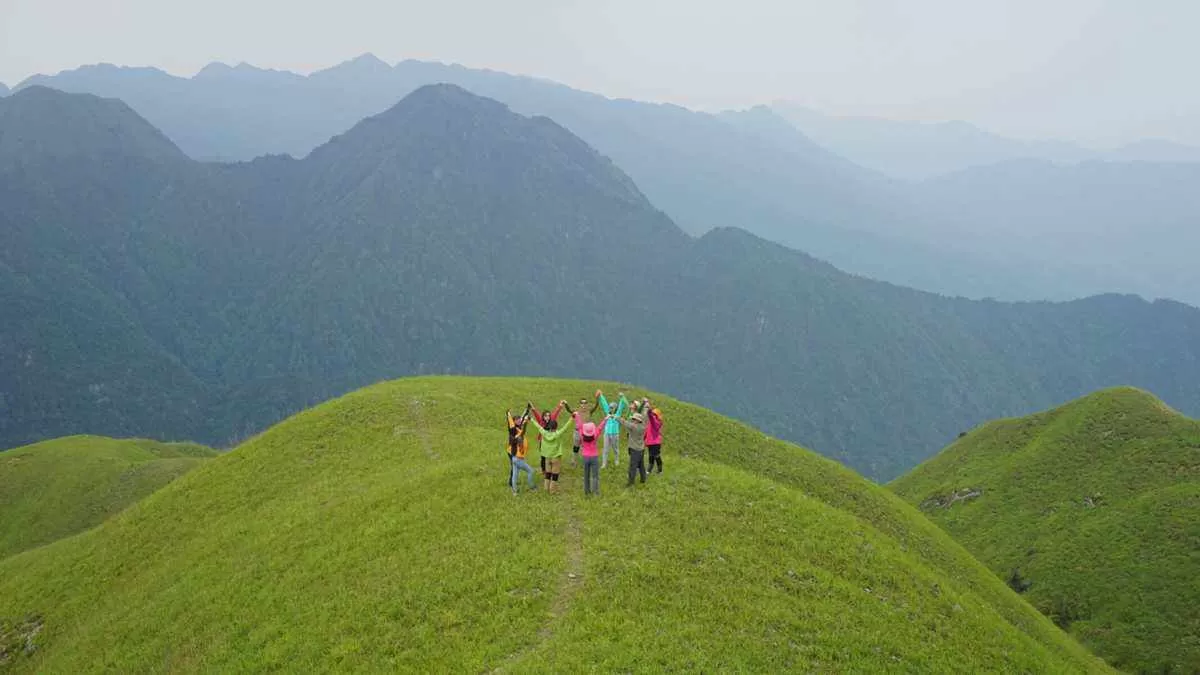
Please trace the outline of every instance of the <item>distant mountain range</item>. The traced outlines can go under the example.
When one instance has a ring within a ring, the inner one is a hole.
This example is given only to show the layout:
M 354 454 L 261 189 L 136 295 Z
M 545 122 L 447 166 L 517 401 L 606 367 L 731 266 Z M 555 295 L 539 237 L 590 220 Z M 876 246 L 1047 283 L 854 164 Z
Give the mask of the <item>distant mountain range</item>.
M 1157 162 L 1200 162 L 1200 148 L 1165 140 L 1143 140 L 1109 150 L 1094 150 L 1071 142 L 1051 140 L 1018 140 L 999 135 L 962 121 L 936 122 L 912 122 L 866 117 L 838 117 L 786 102 L 776 102 L 769 108 L 793 124 L 807 136 L 824 147 L 856 163 L 897 178 L 920 180 L 980 166 L 1015 160 L 1042 160 L 1059 163 L 1075 163 L 1092 160 Z
M 90 66 L 52 76 L 35 76 L 18 87 L 42 84 L 65 90 L 121 98 L 196 159 L 246 160 L 265 154 L 287 153 L 300 157 L 365 117 L 382 111 L 419 86 L 445 81 L 503 102 L 519 113 L 550 116 L 621 166 L 650 200 L 690 234 L 701 234 L 714 227 L 735 226 L 826 260 L 850 272 L 944 294 L 1005 299 L 1069 299 L 1113 290 L 1200 304 L 1200 272 L 1193 265 L 1162 264 L 1154 258 L 1187 248 L 1195 228 L 1178 225 L 1200 221 L 1198 212 L 1156 197 L 1152 190 L 1125 192 L 1131 202 L 1120 211 L 1122 230 L 1141 225 L 1157 234 L 1142 241 L 1135 257 L 1127 246 L 1110 247 L 1078 259 L 1059 248 L 1051 265 L 1036 244 L 995 248 L 985 243 L 1006 236 L 1012 218 L 1025 217 L 1019 204 L 994 213 L 991 200 L 963 203 L 961 194 L 989 194 L 990 184 L 960 185 L 951 194 L 893 179 L 834 154 L 768 108 L 721 115 L 698 113 L 674 106 L 608 99 L 542 80 L 434 63 L 406 61 L 393 66 L 368 55 L 307 76 L 240 65 L 212 64 L 190 79 L 175 77 L 155 69 Z M 1068 215 L 1086 213 L 1103 184 L 1090 185 L 1066 169 L 1040 190 L 1057 194 Z M 1121 162 L 1112 172 L 1125 172 L 1129 184 L 1144 185 L 1179 166 Z M 1088 222 L 1038 218 L 1053 239 L 1088 226 Z M 941 141 L 924 152 L 933 158 L 951 151 Z M 1182 167 L 1173 182 L 1192 181 L 1191 170 Z M 968 173 L 959 183 L 978 177 Z
M 714 407 L 782 437 L 799 440 L 876 478 L 890 478 L 919 462 L 960 431 L 993 417 L 1029 412 L 1104 386 L 1127 383 L 1153 390 L 1184 411 L 1200 411 L 1200 309 L 1112 294 L 1064 304 L 1010 304 L 949 299 L 848 275 L 818 260 L 729 227 L 693 239 L 655 208 L 619 167 L 548 117 L 527 117 L 452 85 L 424 86 L 384 112 L 363 121 L 298 160 L 277 155 L 237 164 L 196 163 L 122 102 L 30 86 L 0 103 L 0 334 L 0 448 L 78 432 L 190 439 L 224 445 L 312 403 L 384 377 L 428 373 L 579 375 L 640 383 Z

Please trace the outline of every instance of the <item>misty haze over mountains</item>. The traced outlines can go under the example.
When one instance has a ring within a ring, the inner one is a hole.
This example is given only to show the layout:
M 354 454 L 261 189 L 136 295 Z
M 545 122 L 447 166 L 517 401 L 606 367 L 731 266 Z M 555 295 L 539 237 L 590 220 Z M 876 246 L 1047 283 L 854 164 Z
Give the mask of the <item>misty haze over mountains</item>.
M 1030 159 L 1072 164 L 1092 160 L 1159 162 L 1200 162 L 1200 148 L 1166 140 L 1147 139 L 1107 150 L 1090 149 L 1069 141 L 1010 139 L 962 121 L 930 122 L 909 122 L 867 117 L 838 117 L 783 101 L 771 105 L 770 109 L 794 124 L 816 142 L 858 164 L 898 178 L 920 180 L 979 166 L 1021 159 Z
M 156 69 L 90 66 L 52 76 L 36 76 L 23 83 L 122 98 L 196 159 L 242 160 L 277 152 L 300 156 L 369 115 L 378 113 L 423 83 L 450 82 L 501 101 L 521 113 L 546 115 L 573 131 L 628 172 L 649 199 L 686 230 L 697 235 L 713 227 L 736 226 L 823 258 L 850 272 L 944 294 L 1007 299 L 1067 299 L 1105 292 L 1128 292 L 1200 304 L 1200 271 L 1180 252 L 1197 248 L 1200 212 L 1190 195 L 1200 193 L 1195 165 L 1182 162 L 1124 161 L 1128 159 L 1190 159 L 1190 147 L 1149 142 L 1101 155 L 1068 143 L 1011 141 L 960 123 L 937 125 L 822 118 L 786 106 L 712 115 L 672 106 L 608 99 L 538 79 L 409 60 L 393 67 L 369 54 L 309 76 L 213 63 L 191 78 L 174 77 Z M 893 176 L 938 175 L 916 184 Z
M 308 405 L 385 377 L 434 373 L 557 375 L 570 373 L 643 383 L 715 407 L 783 437 L 799 440 L 876 478 L 890 478 L 915 464 L 962 430 L 993 417 L 1022 413 L 1120 382 L 1152 389 L 1183 410 L 1199 410 L 1200 310 L 1178 303 L 1109 295 L 1066 303 L 1003 303 L 945 298 L 849 275 L 801 253 L 724 226 L 693 239 L 659 210 L 622 169 L 549 117 L 526 117 L 453 85 L 427 85 L 299 159 L 274 156 L 236 164 L 197 163 L 122 101 L 29 86 L 0 103 L 0 280 L 0 446 L 83 431 L 228 443 Z

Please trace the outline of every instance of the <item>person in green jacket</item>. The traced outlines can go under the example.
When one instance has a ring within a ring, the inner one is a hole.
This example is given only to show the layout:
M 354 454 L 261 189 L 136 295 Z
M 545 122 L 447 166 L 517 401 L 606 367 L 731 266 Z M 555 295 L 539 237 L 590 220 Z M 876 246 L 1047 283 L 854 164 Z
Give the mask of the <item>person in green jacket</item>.
M 620 426 L 617 421 L 622 419 L 628 406 L 628 402 L 623 392 L 619 392 L 619 402 L 610 404 L 603 393 L 599 390 L 598 398 L 601 411 L 607 416 L 604 426 L 604 431 L 601 468 L 606 468 L 610 447 L 613 455 L 614 465 L 619 466 L 619 448 Z
M 544 478 L 544 484 L 548 493 L 557 493 L 562 461 L 564 436 L 573 424 L 574 420 L 570 418 L 562 425 L 552 430 L 545 428 L 536 416 L 530 419 L 541 435 L 540 455 L 545 459 L 547 468 Z

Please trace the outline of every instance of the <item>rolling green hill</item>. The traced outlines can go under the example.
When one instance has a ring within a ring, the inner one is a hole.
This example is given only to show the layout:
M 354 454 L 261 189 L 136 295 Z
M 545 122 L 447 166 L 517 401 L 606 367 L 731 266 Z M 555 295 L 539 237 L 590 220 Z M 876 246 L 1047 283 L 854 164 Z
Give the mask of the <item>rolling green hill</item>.
M 620 469 L 605 471 L 598 498 L 583 498 L 579 470 L 565 466 L 562 494 L 526 492 L 515 498 L 506 486 L 502 408 L 588 395 L 596 383 L 529 379 L 418 378 L 377 384 L 301 413 L 204 465 L 91 532 L 0 561 L 0 613 L 15 636 L 31 636 L 36 649 L 13 658 L 14 670 L 53 672 L 176 670 L 394 670 L 502 672 L 812 670 L 1097 672 L 1105 667 L 1024 602 L 945 534 L 896 497 L 831 461 L 694 406 L 654 396 L 666 419 L 665 473 L 627 490 Z
M 194 468 L 216 452 L 203 446 L 189 443 L 167 443 L 138 439 L 115 439 L 92 436 L 76 436 L 56 439 L 10 450 L 0 454 L 0 559 L 91 528 Z
M 1150 394 L 1129 387 L 1103 391 L 1050 411 L 1019 419 L 999 420 L 972 431 L 932 459 L 890 485 L 898 494 L 919 507 L 1040 609 L 1116 667 L 1141 672 L 1200 672 L 1200 465 L 1200 422 L 1179 415 Z

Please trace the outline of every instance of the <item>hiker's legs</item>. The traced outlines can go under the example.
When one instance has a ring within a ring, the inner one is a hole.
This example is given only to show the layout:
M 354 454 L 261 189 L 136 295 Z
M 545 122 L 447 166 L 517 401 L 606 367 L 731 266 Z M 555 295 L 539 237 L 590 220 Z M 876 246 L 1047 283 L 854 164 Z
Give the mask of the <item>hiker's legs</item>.
M 513 489 L 515 482 L 515 469 L 513 466 L 513 455 L 509 454 L 508 457 L 509 464 L 508 469 L 508 486 Z
M 572 465 L 573 467 L 578 465 L 581 442 L 581 437 L 577 428 L 573 433 L 573 448 Z
M 619 465 L 619 433 L 615 434 L 605 434 L 605 445 L 606 449 L 611 446 L 613 457 L 613 461 L 615 465 Z
M 599 488 L 599 457 L 584 457 L 583 462 L 584 470 L 583 474 L 584 482 L 584 490 L 585 494 L 591 494 L 594 492 L 598 494 Z
M 561 469 L 561 458 L 551 458 L 548 462 L 548 471 L 549 491 L 553 493 L 557 493 L 559 476 Z
M 648 446 L 650 459 L 648 472 L 653 472 L 656 465 L 657 467 L 657 473 L 662 473 L 661 444 L 656 444 Z
M 528 488 L 532 490 L 535 488 L 532 468 L 524 459 L 518 458 L 514 458 L 513 463 L 513 470 L 512 474 L 513 488 L 514 493 L 518 491 L 519 485 L 519 474 L 523 472 L 526 474 Z
M 629 466 L 628 469 L 628 485 L 633 485 L 635 474 L 640 474 L 641 482 L 645 483 L 645 472 L 643 455 L 645 451 L 629 448 L 628 453 Z

